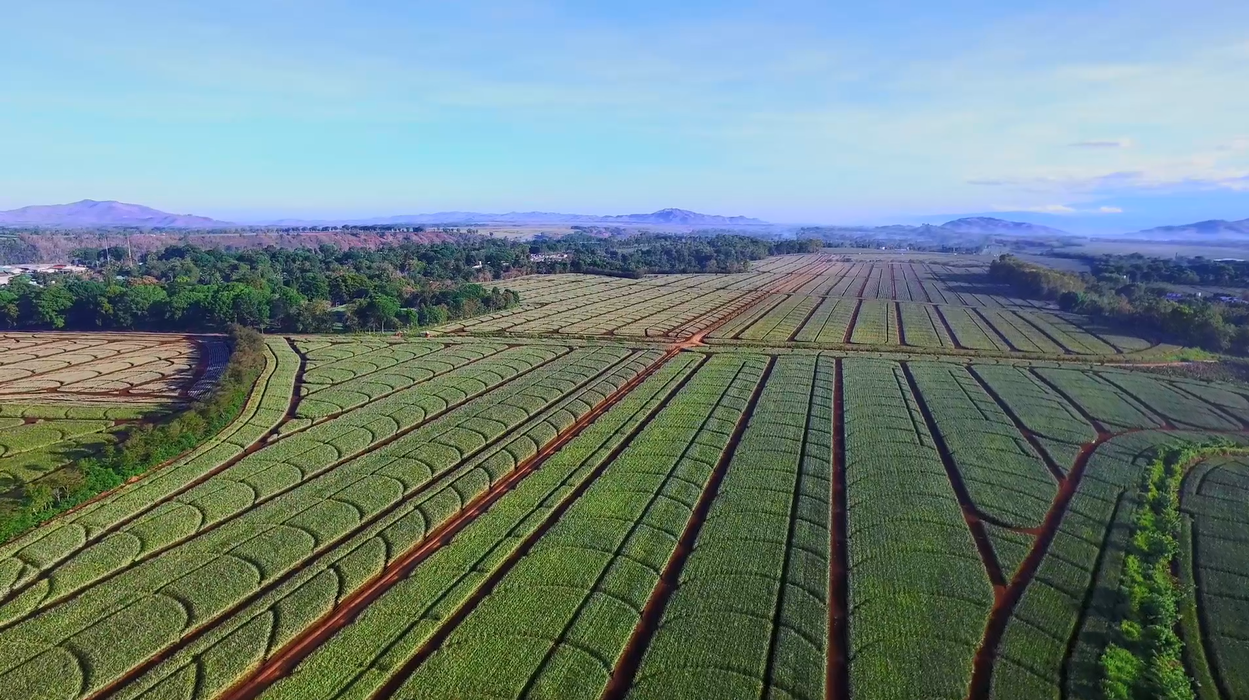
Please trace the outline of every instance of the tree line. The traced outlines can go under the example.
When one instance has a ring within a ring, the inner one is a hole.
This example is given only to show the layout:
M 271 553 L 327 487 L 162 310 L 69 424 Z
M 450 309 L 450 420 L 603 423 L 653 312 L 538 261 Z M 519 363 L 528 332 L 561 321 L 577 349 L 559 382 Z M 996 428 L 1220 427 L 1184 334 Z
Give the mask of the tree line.
M 1178 299 L 1168 297 L 1166 287 L 1128 281 L 1117 275 L 1074 274 L 1030 264 L 1007 254 L 990 264 L 989 276 L 996 281 L 1008 285 L 1022 296 L 1056 301 L 1061 309 L 1085 314 L 1142 333 L 1150 334 L 1184 345 L 1245 356 L 1249 354 L 1249 304 L 1225 303 L 1208 298 L 1183 297 Z
M 220 330 L 233 325 L 286 332 L 325 332 L 333 330 L 382 330 L 430 326 L 511 307 L 519 303 L 519 294 L 506 288 L 506 277 L 534 273 L 580 272 L 634 276 L 647 273 L 738 272 L 747 269 L 749 262 L 774 254 L 819 250 L 817 241 L 771 241 L 729 234 L 695 238 L 657 235 L 607 239 L 578 235 L 523 243 L 468 235 L 457 241 L 424 244 L 407 242 L 371 249 L 360 247 L 343 250 L 331 245 L 291 250 L 273 247 L 239 250 L 176 245 L 132 258 L 123 247 L 75 249 L 73 259 L 91 268 L 88 274 L 51 273 L 17 277 L 0 289 L 0 328 L 91 330 Z
M 1233 260 L 1214 260 L 1201 257 L 1173 259 L 1152 258 L 1136 253 L 1126 255 L 1107 255 L 1085 258 L 1095 277 L 1110 276 L 1136 284 L 1156 284 L 1163 283 L 1180 285 L 1205 286 L 1249 287 L 1249 261 Z
M 235 324 L 252 328 L 296 332 L 324 332 L 336 329 L 363 330 L 435 325 L 446 321 L 507 308 L 520 302 L 517 292 L 477 283 L 483 277 L 474 254 L 454 245 L 403 245 L 375 250 L 339 250 L 328 245 L 318 250 L 285 250 L 274 248 L 238 251 L 175 246 L 131 260 L 118 259 L 118 250 L 79 249 L 74 257 L 92 267 L 89 275 L 47 274 L 18 277 L 0 289 L 0 327 L 29 329 L 218 331 Z

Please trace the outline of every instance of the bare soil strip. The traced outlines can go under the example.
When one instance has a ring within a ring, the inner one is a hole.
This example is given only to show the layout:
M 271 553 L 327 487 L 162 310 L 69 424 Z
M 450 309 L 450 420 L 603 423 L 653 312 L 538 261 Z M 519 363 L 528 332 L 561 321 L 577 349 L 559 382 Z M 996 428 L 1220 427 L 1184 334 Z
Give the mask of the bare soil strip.
M 826 700 L 850 700 L 850 690 L 848 669 L 850 648 L 849 643 L 848 559 L 847 542 L 848 525 L 845 462 L 845 429 L 844 418 L 843 361 L 839 357 L 836 361 L 834 394 L 831 495 L 829 597 L 828 601 L 829 617 L 826 672 Z

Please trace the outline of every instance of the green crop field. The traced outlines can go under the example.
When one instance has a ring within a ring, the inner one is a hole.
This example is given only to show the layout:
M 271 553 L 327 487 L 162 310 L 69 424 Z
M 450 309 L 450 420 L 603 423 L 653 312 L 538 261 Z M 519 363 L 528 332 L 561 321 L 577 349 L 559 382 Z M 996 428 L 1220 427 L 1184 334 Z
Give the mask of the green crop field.
M 149 700 L 413 698 L 704 698 L 1057 700 L 1106 697 L 1104 653 L 1137 644 L 1122 625 L 1154 501 L 1148 487 L 1165 446 L 1206 445 L 1199 457 L 1178 466 L 1174 541 L 1161 581 L 1174 583 L 1173 634 L 1192 695 L 1203 700 L 1249 698 L 1249 458 L 1249 387 L 1147 372 L 1169 349 L 989 284 L 982 261 L 939 255 L 874 257 L 869 252 L 847 257 L 830 252 L 769 258 L 745 273 L 618 278 L 565 274 L 504 280 L 522 296 L 518 307 L 449 323 L 421 336 L 268 336 L 263 370 L 241 412 L 226 428 L 192 450 L 0 546 L 0 698 Z M 34 480 L 133 421 L 176 410 L 211 386 L 229 351 L 207 339 L 132 334 L 10 334 L 0 336 L 0 469 L 11 481 Z
M 98 334 L 60 333 L 54 334 L 0 333 L 0 512 L 14 500 L 16 491 L 23 486 L 53 481 L 49 477 L 66 465 L 90 456 L 114 441 L 116 429 L 128 422 L 147 420 L 176 410 L 215 382 L 228 357 L 228 349 L 218 339 L 136 334 Z

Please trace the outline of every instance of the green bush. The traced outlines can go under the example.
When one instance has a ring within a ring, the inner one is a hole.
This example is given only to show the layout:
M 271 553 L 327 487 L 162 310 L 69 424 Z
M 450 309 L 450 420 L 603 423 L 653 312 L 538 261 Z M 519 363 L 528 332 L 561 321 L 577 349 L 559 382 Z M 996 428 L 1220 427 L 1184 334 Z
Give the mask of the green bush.
M 1181 520 L 1179 498 L 1185 467 L 1199 457 L 1232 450 L 1230 443 L 1215 442 L 1207 444 L 1171 447 L 1161 450 L 1147 471 L 1141 489 L 1142 505 L 1135 517 L 1133 533 L 1124 562 L 1120 586 L 1123 600 L 1123 615 L 1116 639 L 1102 654 L 1102 693 L 1107 700 L 1192 700 L 1195 696 L 1193 685 L 1183 665 L 1183 641 L 1176 632 L 1180 619 L 1181 586 L 1172 573 L 1180 552 Z

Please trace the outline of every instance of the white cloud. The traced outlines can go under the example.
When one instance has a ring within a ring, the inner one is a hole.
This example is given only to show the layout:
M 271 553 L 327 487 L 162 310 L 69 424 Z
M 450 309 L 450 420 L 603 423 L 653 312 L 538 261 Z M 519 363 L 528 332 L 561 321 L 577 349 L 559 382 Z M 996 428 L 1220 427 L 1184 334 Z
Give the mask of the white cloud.
M 1077 148 L 1106 149 L 1118 149 L 1131 148 L 1134 142 L 1131 139 L 1125 138 L 1120 139 L 1104 140 L 1087 140 L 1070 143 L 1069 146 Z
M 1124 210 L 1122 208 L 1113 206 L 1102 206 L 1097 209 L 1097 213 L 1108 214 L 1118 214 L 1123 213 Z
M 1047 205 L 1024 207 L 1015 207 L 1006 210 L 1011 211 L 1023 211 L 1036 213 L 1059 214 L 1072 214 L 1077 213 L 1076 209 L 1067 205 L 1057 204 L 1049 204 Z
M 1249 136 L 1242 136 L 1234 138 L 1228 142 L 1217 147 L 1217 150 L 1235 152 L 1249 150 Z

